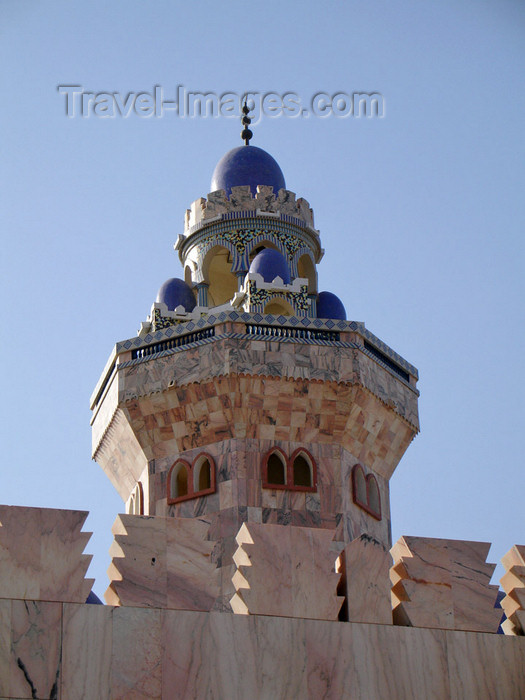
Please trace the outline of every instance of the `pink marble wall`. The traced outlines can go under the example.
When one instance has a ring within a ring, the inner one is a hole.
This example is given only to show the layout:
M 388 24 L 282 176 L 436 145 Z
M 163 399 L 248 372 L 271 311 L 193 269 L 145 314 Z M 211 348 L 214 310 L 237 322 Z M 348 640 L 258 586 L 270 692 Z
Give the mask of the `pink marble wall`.
M 178 700 L 208 698 L 235 700 L 267 699 L 400 700 L 518 700 L 525 697 L 525 637 L 368 624 L 185 611 L 0 600 L 0 699 L 53 698 L 60 700 Z

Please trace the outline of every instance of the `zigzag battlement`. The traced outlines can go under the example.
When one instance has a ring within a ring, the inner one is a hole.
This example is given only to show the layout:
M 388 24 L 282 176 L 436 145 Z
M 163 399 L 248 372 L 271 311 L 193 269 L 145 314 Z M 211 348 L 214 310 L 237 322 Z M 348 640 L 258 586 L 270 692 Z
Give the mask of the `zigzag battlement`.
M 271 186 L 263 186 L 259 185 L 255 197 L 251 193 L 249 186 L 232 187 L 232 195 L 228 198 L 224 190 L 219 190 L 208 194 L 207 199 L 202 197 L 194 201 L 186 212 L 184 230 L 186 235 L 192 233 L 195 227 L 218 220 L 224 215 L 248 211 L 257 214 L 275 216 L 282 214 L 294 217 L 303 222 L 306 227 L 314 229 L 314 215 L 309 203 L 303 198 L 296 199 L 296 193 L 282 188 L 276 196 Z

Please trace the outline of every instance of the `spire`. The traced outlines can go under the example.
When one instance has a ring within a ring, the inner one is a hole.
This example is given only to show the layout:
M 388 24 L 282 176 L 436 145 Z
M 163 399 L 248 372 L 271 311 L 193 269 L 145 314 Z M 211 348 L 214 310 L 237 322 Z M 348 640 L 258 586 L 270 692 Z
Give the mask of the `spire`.
M 245 98 L 244 104 L 242 108 L 243 116 L 241 120 L 243 127 L 243 129 L 241 133 L 241 137 L 244 141 L 246 146 L 248 146 L 249 142 L 253 135 L 253 132 L 248 128 L 252 120 L 247 116 L 250 110 L 247 104 L 247 98 Z

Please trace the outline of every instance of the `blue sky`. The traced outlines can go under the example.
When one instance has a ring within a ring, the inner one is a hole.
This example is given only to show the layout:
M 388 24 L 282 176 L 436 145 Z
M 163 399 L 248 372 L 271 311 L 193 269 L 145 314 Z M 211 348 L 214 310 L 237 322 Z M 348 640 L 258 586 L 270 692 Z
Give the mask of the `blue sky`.
M 173 96 L 178 84 L 194 91 L 295 93 L 306 101 L 317 92 L 379 92 L 385 98 L 385 118 L 264 118 L 254 129 L 253 143 L 272 153 L 282 167 L 288 187 L 310 202 L 326 253 L 319 267 L 320 286 L 341 296 L 350 319 L 360 321 L 420 370 L 420 430 L 390 482 L 394 541 L 403 534 L 493 541 L 489 559 L 495 563 L 515 543 L 525 543 L 523 432 L 524 348 L 525 100 L 525 4 L 506 0 L 450 2 L 267 2 L 263 4 L 119 0 L 104 2 L 0 0 L 0 123 L 2 136 L 0 216 L 4 254 L 2 264 L 2 503 L 90 510 L 87 529 L 96 531 L 87 549 L 96 555 L 91 569 L 99 596 L 105 591 L 112 521 L 123 505 L 99 467 L 90 460 L 89 397 L 115 341 L 134 336 L 164 280 L 182 272 L 172 245 L 183 228 L 183 214 L 192 201 L 207 194 L 214 166 L 223 153 L 239 143 L 239 121 L 223 118 L 131 117 L 68 119 L 58 85 L 76 84 L 91 92 L 151 92 L 156 84 Z

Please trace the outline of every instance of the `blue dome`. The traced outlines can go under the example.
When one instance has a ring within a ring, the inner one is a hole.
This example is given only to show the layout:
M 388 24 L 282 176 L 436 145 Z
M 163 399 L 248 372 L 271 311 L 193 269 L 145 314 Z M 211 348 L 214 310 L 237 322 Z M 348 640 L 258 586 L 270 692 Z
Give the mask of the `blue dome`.
M 173 311 L 181 304 L 187 312 L 191 312 L 196 305 L 196 301 L 192 291 L 188 284 L 181 279 L 175 278 L 170 278 L 161 287 L 158 292 L 156 302 L 166 304 L 168 310 Z
M 286 185 L 283 174 L 278 164 L 272 156 L 262 149 L 254 146 L 240 146 L 229 151 L 219 160 L 213 174 L 211 184 L 211 192 L 224 189 L 227 195 L 231 196 L 231 187 L 249 185 L 253 196 L 257 191 L 257 185 L 265 185 L 273 187 L 275 194 L 281 189 L 285 189 Z
M 282 253 L 274 249 L 266 248 L 255 255 L 248 272 L 261 274 L 265 282 L 270 283 L 277 277 L 280 276 L 285 284 L 290 284 L 291 280 L 289 267 L 285 258 Z
M 92 591 L 90 591 L 90 592 L 87 599 L 86 600 L 86 604 L 92 604 L 103 605 L 103 604 L 99 597 Z
M 331 319 L 346 320 L 346 311 L 344 306 L 340 299 L 334 294 L 328 291 L 324 291 L 319 293 L 317 301 L 317 317 Z

